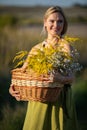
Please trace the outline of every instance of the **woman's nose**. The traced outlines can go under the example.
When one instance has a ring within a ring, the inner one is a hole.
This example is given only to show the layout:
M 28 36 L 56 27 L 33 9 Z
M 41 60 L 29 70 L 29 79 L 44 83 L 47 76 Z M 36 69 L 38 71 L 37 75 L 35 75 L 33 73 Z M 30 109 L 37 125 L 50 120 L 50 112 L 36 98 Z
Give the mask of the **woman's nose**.
M 54 23 L 55 28 L 56 27 L 58 27 L 58 22 L 56 20 Z

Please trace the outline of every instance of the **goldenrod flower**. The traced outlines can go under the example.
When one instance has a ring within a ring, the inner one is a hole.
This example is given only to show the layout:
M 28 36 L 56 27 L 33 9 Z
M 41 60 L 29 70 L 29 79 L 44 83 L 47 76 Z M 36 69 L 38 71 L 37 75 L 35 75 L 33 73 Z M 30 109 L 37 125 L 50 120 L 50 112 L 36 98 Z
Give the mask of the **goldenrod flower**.
M 70 53 L 64 50 L 64 48 L 63 44 L 67 44 L 68 43 L 67 41 L 75 42 L 75 41 L 79 39 L 77 38 L 64 37 L 66 38 L 63 40 L 59 39 L 59 43 L 61 44 L 57 44 L 56 47 L 49 46 L 51 47 L 47 48 L 44 48 L 42 45 L 42 48 L 36 50 L 36 53 L 31 55 L 27 60 L 28 64 L 28 68 L 27 68 L 28 70 L 32 69 L 34 71 L 38 74 L 44 74 L 55 73 L 53 72 L 57 71 L 64 75 L 68 75 L 70 73 L 75 72 L 80 70 L 81 68 L 80 64 L 78 62 L 78 57 L 79 55 L 76 49 L 73 49 Z M 25 57 L 27 56 L 28 52 L 26 51 L 22 51 L 16 54 L 18 55 L 13 59 L 16 60 L 18 59 L 19 61 L 16 67 L 24 63 L 25 61 Z

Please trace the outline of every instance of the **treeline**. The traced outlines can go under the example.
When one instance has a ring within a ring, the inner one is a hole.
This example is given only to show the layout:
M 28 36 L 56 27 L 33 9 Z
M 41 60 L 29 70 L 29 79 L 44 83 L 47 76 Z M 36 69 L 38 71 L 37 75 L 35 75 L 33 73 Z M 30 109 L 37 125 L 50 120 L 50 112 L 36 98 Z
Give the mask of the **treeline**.
M 0 6 L 0 28 L 1 28 L 8 25 L 9 26 L 18 26 L 33 25 L 41 25 L 43 21 L 43 16 L 45 11 L 48 7 L 41 6 L 27 7 L 20 7 L 4 6 Z M 87 8 L 86 8 L 81 5 L 75 4 L 74 6 L 66 8 L 63 8 L 66 16 L 67 17 L 67 21 L 70 23 L 80 23 L 87 24 L 87 18 L 86 11 L 87 13 Z M 71 14 L 73 15 L 70 15 Z

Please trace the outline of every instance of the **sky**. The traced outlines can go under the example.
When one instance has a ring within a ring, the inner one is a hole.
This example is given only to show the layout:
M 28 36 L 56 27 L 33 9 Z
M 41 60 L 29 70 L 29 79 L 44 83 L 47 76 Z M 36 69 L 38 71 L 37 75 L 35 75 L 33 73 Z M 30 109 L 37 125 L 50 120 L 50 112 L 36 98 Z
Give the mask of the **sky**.
M 86 4 L 87 6 L 87 0 L 0 0 L 0 5 L 7 5 L 20 6 L 29 6 L 42 5 L 48 6 L 53 5 L 65 6 L 68 7 L 66 6 L 71 6 L 76 3 L 82 4 L 85 5 Z

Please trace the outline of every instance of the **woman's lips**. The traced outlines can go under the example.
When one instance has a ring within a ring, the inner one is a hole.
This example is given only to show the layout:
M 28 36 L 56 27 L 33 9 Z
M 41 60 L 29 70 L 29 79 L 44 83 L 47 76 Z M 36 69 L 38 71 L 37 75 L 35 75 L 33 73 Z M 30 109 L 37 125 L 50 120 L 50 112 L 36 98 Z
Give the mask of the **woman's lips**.
M 56 32 L 61 30 L 59 29 L 61 28 L 54 28 L 56 29 L 51 29 L 54 31 Z

